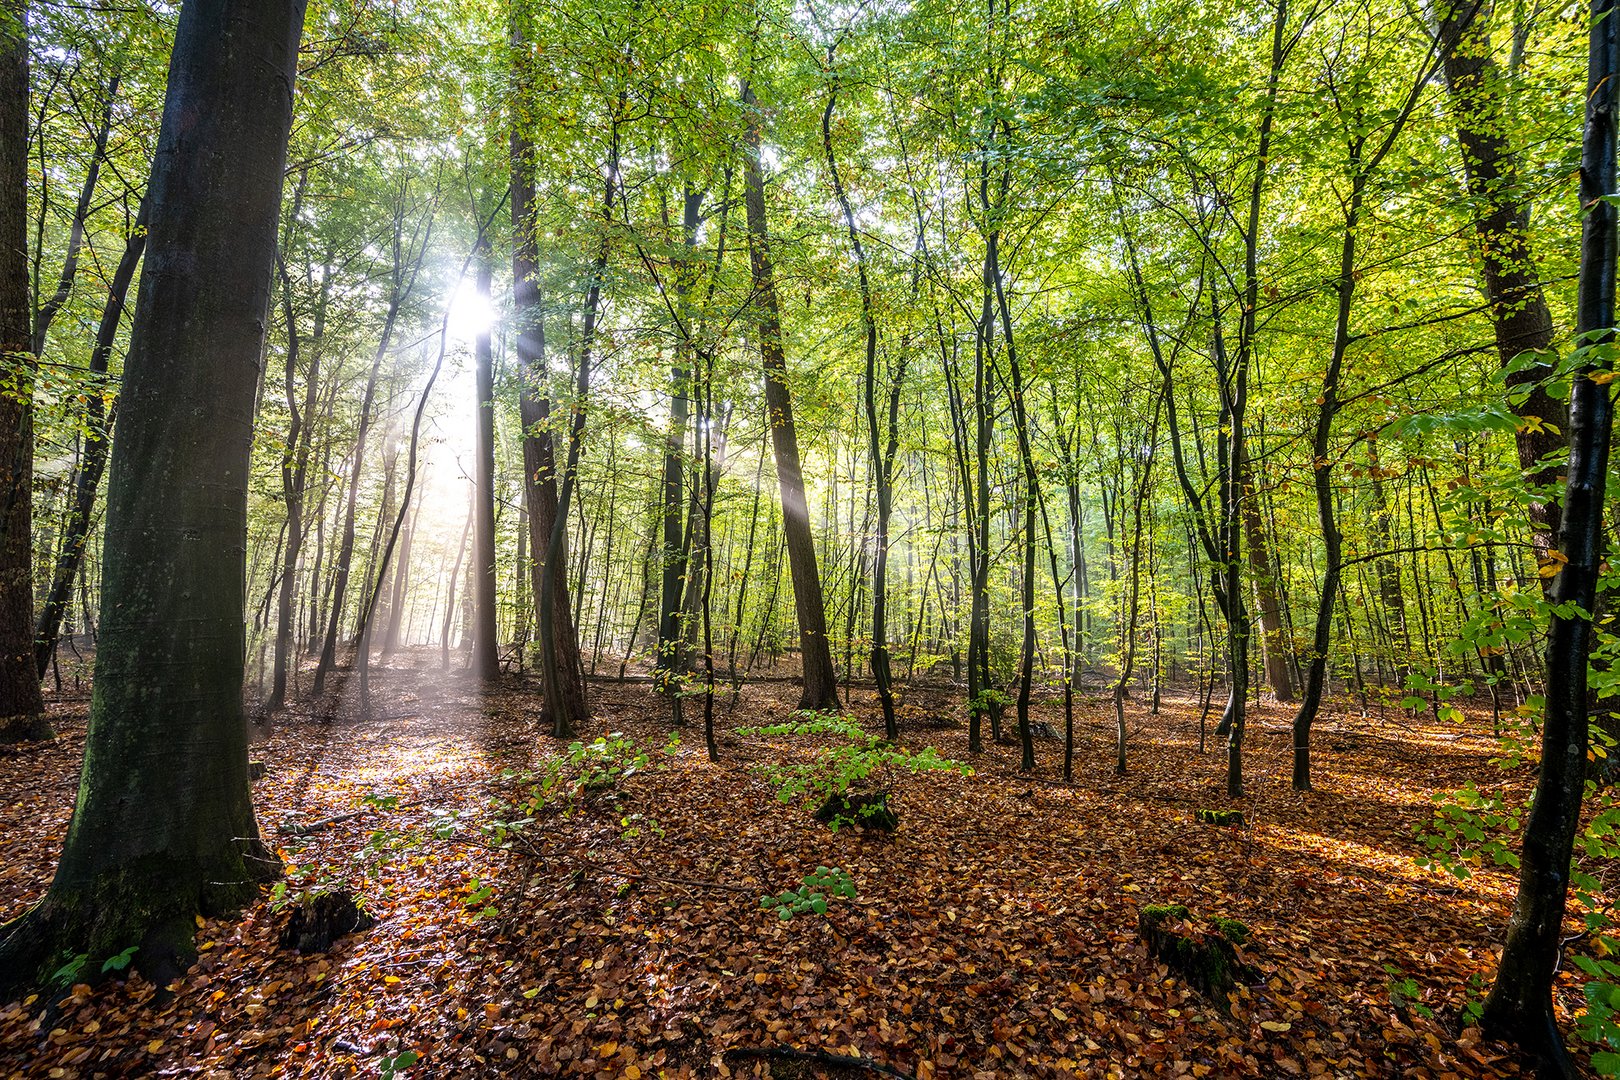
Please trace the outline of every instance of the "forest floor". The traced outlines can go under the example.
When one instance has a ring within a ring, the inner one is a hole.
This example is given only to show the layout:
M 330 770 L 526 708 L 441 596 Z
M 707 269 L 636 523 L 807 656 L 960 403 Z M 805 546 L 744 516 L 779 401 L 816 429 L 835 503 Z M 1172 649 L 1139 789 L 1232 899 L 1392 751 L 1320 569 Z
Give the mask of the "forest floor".
M 994 746 L 972 759 L 973 772 L 898 773 L 888 786 L 902 823 L 894 835 L 819 826 L 804 806 L 780 803 L 760 767 L 805 759 L 824 739 L 736 734 L 732 728 L 788 720 L 797 690 L 788 682 L 754 684 L 718 716 L 721 763 L 709 764 L 696 724 L 669 753 L 667 704 L 644 683 L 593 683 L 594 735 L 618 731 L 651 749 L 645 766 L 598 792 L 554 799 L 504 850 L 491 845 L 483 827 L 522 814 L 523 778 L 566 749 L 536 730 L 532 684 L 511 675 L 487 693 L 441 670 L 426 651 L 376 675 L 374 719 L 359 720 L 349 699 L 289 712 L 255 753 L 269 768 L 254 788 L 261 830 L 289 864 L 290 891 L 342 881 L 362 895 L 378 924 L 307 957 L 277 946 L 289 913 L 268 893 L 238 920 L 202 924 L 199 963 L 166 995 L 137 978 L 73 990 L 43 1018 L 40 1001 L 0 1005 L 0 1076 L 376 1077 L 830 1075 L 940 1077 L 1097 1076 L 1518 1076 L 1516 1059 L 1456 1020 L 1493 970 L 1514 883 L 1490 870 L 1462 883 L 1413 863 L 1432 795 L 1472 780 L 1522 796 L 1530 776 L 1492 767 L 1488 725 L 1438 727 L 1428 716 L 1337 707 L 1316 727 L 1316 792 L 1290 791 L 1286 709 L 1260 707 L 1248 729 L 1246 829 L 1195 824 L 1196 808 L 1225 808 L 1223 752 L 1199 753 L 1197 702 L 1171 698 L 1157 717 L 1131 702 L 1131 772 L 1112 775 L 1112 708 L 1092 700 L 1077 711 L 1076 782 L 1060 783 L 1062 741 L 1041 739 L 1037 775 L 1019 774 L 1017 746 Z M 76 789 L 87 702 L 57 704 L 58 740 L 0 755 L 0 920 L 17 915 L 47 886 Z M 1136 932 L 1140 906 L 1172 902 L 1248 924 L 1247 976 L 1223 1009 L 1149 957 Z M 905 740 L 966 762 L 966 733 L 946 692 L 917 690 L 903 713 Z M 848 872 L 857 894 L 786 922 L 760 904 L 823 865 Z M 870 691 L 855 688 L 855 711 L 877 731 Z M 1061 728 L 1061 705 L 1045 702 L 1039 716 Z M 1580 990 L 1566 975 L 1562 1003 L 1577 1006 Z M 866 1066 L 828 1064 L 827 1055 L 866 1059 Z

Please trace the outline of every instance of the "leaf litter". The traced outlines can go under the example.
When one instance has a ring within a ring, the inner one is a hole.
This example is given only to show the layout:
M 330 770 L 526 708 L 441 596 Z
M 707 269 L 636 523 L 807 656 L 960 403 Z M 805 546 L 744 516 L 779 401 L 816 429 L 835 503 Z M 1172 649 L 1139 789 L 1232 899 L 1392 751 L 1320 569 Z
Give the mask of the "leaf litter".
M 1487 870 L 1462 883 L 1413 863 L 1432 793 L 1496 777 L 1485 727 L 1437 727 L 1425 716 L 1341 708 L 1317 725 L 1317 792 L 1289 791 L 1287 710 L 1265 704 L 1250 719 L 1245 800 L 1224 799 L 1223 753 L 1199 754 L 1197 702 L 1169 699 L 1159 717 L 1137 716 L 1128 776 L 1112 775 L 1112 707 L 1087 700 L 1077 708 L 1076 782 L 1060 782 L 1061 741 L 1041 740 L 1037 774 L 1018 774 L 1016 745 L 995 745 L 971 760 L 947 690 L 914 689 L 901 715 L 904 742 L 971 764 L 973 772 L 894 772 L 886 785 L 902 823 L 894 834 L 816 824 L 807 806 L 780 803 L 762 768 L 805 761 L 817 739 L 731 732 L 791 719 L 793 685 L 761 682 L 716 705 L 722 761 L 709 764 L 696 728 L 669 749 L 668 705 L 643 682 L 593 684 L 594 737 L 623 739 L 627 775 L 569 787 L 568 747 L 537 730 L 534 686 L 513 676 L 484 692 L 421 655 L 381 672 L 371 721 L 344 698 L 284 715 L 254 755 L 269 767 L 254 789 L 260 829 L 289 865 L 285 884 L 233 920 L 200 920 L 197 963 L 164 996 L 138 976 L 71 988 L 50 1011 L 42 999 L 0 1005 L 0 1076 L 77 1077 L 743 1076 L 1092 1077 L 1385 1076 L 1448 1078 L 1520 1075 L 1517 1059 L 1458 1019 L 1489 983 L 1513 894 L 1509 875 Z M 58 741 L 0 756 L 0 917 L 13 918 L 44 893 L 65 830 L 82 751 L 86 704 L 57 705 Z M 1227 1003 L 1212 1002 L 1148 954 L 1135 929 L 1146 904 L 1183 904 L 1198 918 L 1240 919 L 1251 935 L 1238 949 L 1246 971 Z M 378 923 L 313 956 L 277 947 L 293 900 L 331 889 L 352 891 Z M 785 920 L 763 902 L 835 867 L 855 892 Z M 1243 809 L 1243 829 L 1196 824 L 1204 807 Z M 875 732 L 875 703 L 856 687 L 853 712 Z M 564 779 L 538 808 L 527 800 L 549 772 Z M 1560 1004 L 1579 1007 L 1579 985 L 1564 975 Z M 1522 770 L 1501 781 L 1518 794 L 1532 778 Z M 1061 728 L 1061 708 L 1048 701 L 1037 714 Z

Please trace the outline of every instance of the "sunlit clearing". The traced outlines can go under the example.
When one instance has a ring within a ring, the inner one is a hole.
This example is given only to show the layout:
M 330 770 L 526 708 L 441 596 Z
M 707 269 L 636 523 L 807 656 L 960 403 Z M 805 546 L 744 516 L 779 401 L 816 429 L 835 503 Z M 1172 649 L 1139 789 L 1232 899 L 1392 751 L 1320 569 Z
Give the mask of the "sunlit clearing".
M 489 332 L 496 320 L 496 311 L 487 297 L 480 296 L 473 281 L 465 278 L 459 285 L 449 307 L 447 327 L 448 333 L 452 341 L 472 342 L 479 333 Z

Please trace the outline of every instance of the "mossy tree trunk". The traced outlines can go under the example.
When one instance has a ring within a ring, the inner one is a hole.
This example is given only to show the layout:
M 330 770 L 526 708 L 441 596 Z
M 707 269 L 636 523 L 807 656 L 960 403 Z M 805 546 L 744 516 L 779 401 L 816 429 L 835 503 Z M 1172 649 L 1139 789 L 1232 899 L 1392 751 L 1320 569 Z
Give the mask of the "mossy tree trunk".
M 54 880 L 41 904 L 3 930 L 0 983 L 35 982 L 65 955 L 88 954 L 92 962 L 138 944 L 137 966 L 160 981 L 181 971 L 191 951 L 195 916 L 223 914 L 243 904 L 279 867 L 259 840 L 249 793 L 246 734 L 242 709 L 246 492 L 254 398 L 268 306 L 303 1 L 191 0 L 180 15 L 152 181 L 145 283 L 139 293 L 111 462 L 103 575 L 104 609 L 83 771 L 73 818 Z

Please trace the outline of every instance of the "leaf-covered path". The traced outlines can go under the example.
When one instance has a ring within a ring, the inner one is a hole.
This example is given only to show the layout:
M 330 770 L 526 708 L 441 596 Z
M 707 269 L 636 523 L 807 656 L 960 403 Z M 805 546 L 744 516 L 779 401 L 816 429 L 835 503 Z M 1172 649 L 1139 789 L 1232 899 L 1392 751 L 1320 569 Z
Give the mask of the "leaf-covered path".
M 1461 884 L 1413 865 L 1412 826 L 1425 818 L 1429 793 L 1491 776 L 1488 738 L 1429 728 L 1426 717 L 1337 715 L 1319 729 L 1319 792 L 1289 792 L 1285 711 L 1265 707 L 1251 723 L 1248 829 L 1194 825 L 1194 809 L 1224 806 L 1220 755 L 1197 753 L 1198 717 L 1187 701 L 1134 720 L 1131 775 L 1108 774 L 1111 718 L 1100 704 L 1083 709 L 1074 786 L 1053 780 L 1062 744 L 1043 740 L 1038 778 L 1016 773 L 1016 747 L 992 747 L 971 774 L 901 774 L 890 785 L 903 824 L 893 837 L 825 829 L 801 806 L 780 804 L 757 766 L 803 757 L 815 739 L 734 735 L 732 726 L 785 720 L 790 685 L 751 686 L 724 719 L 720 765 L 708 764 L 696 731 L 668 754 L 666 706 L 642 683 L 595 685 L 596 734 L 620 731 L 650 750 L 648 764 L 603 790 L 551 802 L 505 851 L 490 846 L 486 831 L 527 788 L 515 778 L 562 749 L 535 730 L 529 685 L 513 678 L 489 694 L 438 671 L 434 654 L 423 669 L 382 671 L 372 720 L 340 702 L 332 719 L 290 714 L 257 753 L 270 767 L 256 787 L 260 826 L 290 864 L 289 890 L 344 882 L 365 897 L 379 924 L 313 957 L 277 948 L 285 915 L 267 895 L 238 921 L 210 922 L 199 931 L 200 961 L 165 1002 L 140 980 L 78 988 L 41 1024 L 38 1003 L 0 1005 L 0 1074 L 28 1076 L 378 1076 L 398 1053 L 420 1058 L 397 1076 L 594 1075 L 880 1075 L 875 1069 L 753 1054 L 784 1049 L 864 1059 L 910 1076 L 1478 1076 L 1517 1073 L 1513 1061 L 1453 1022 L 1473 980 L 1488 975 L 1507 909 L 1508 880 L 1490 873 Z M 60 741 L 0 756 L 0 917 L 11 917 L 44 890 L 70 807 L 85 717 L 83 703 L 59 710 Z M 1167 901 L 1249 924 L 1252 976 L 1233 998 L 1229 1015 L 1148 958 L 1135 932 L 1139 907 Z M 852 877 L 858 895 L 786 922 L 759 905 L 821 866 L 838 866 Z M 904 715 L 908 740 L 965 760 L 965 735 L 949 721 L 948 699 L 914 692 Z M 1410 977 L 1418 1009 L 1390 985 Z

